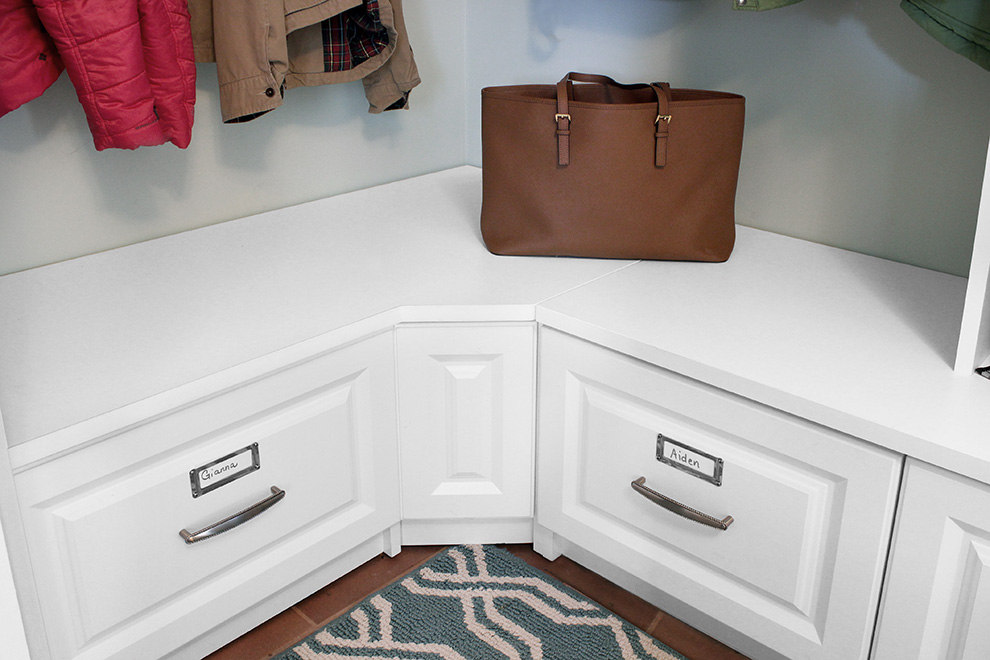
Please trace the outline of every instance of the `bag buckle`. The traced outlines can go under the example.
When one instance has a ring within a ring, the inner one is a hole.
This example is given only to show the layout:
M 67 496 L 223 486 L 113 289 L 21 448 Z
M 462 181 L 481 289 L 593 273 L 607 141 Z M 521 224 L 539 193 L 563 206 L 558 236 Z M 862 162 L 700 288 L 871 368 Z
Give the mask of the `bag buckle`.
M 655 125 L 659 125 L 659 122 L 662 120 L 669 124 L 671 120 L 671 115 L 658 115 L 655 121 Z
M 564 114 L 558 113 L 556 114 L 555 115 L 555 121 L 559 123 L 562 119 L 566 119 L 569 123 L 571 120 L 571 116 L 568 114 Z

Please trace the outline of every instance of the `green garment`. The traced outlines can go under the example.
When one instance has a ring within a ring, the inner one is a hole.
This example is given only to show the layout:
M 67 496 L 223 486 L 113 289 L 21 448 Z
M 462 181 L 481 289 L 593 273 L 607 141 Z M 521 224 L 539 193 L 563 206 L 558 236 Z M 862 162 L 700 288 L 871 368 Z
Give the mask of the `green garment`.
M 909 16 L 933 37 L 952 50 L 966 57 L 985 69 L 990 70 L 990 0 L 901 0 L 900 6 Z M 732 0 L 734 9 L 759 11 L 779 8 L 800 2 L 802 0 Z
M 937 40 L 952 50 L 966 57 L 985 69 L 990 70 L 990 2 L 982 0 L 902 0 L 900 6 L 911 18 Z
M 802 0 L 733 0 L 733 8 L 740 10 L 766 10 L 773 9 L 797 3 Z

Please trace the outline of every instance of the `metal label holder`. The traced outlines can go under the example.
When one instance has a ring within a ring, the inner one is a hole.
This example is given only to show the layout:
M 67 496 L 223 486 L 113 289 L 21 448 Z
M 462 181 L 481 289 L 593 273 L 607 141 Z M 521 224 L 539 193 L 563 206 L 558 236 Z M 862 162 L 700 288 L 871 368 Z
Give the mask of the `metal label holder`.
M 192 497 L 196 498 L 232 482 L 261 468 L 259 446 L 257 442 L 190 471 L 190 478 Z M 250 461 L 245 463 L 246 455 L 250 451 Z
M 723 459 L 667 437 L 662 434 L 657 434 L 656 456 L 657 460 L 665 464 L 720 487 L 722 483 L 722 475 L 724 464 Z M 668 457 L 667 446 L 678 450 L 683 459 L 678 461 Z M 701 461 L 711 462 L 711 470 L 703 469 Z

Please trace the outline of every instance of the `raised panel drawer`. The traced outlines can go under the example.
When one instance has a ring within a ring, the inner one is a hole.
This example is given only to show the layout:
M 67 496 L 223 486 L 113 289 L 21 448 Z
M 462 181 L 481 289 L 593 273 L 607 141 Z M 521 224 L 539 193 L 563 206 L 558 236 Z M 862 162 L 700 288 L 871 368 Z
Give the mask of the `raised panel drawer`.
M 546 328 L 541 335 L 541 399 L 539 440 L 537 522 L 564 540 L 630 574 L 656 604 L 755 658 L 825 658 L 848 660 L 867 658 L 902 462 L 900 456 L 677 375 Z M 677 442 L 703 468 L 707 456 L 722 460 L 721 485 L 657 459 L 658 433 Z M 703 525 L 658 506 L 634 490 L 631 482 L 645 476 L 646 486 L 717 521 L 732 519 L 725 530 Z
M 53 658 L 160 658 L 399 521 L 398 481 L 391 332 L 336 351 L 324 354 L 16 475 L 27 536 Z M 256 443 L 261 466 L 220 487 L 194 497 L 190 472 Z M 273 495 L 273 486 L 286 494 L 268 510 L 223 534 L 190 544 L 180 536 L 180 530 L 198 531 Z

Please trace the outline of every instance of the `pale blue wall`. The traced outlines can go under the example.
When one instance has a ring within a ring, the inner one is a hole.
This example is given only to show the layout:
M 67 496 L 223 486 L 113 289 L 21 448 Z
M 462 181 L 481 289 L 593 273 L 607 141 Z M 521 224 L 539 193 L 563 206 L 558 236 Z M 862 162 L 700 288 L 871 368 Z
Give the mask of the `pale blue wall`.
M 950 51 L 922 31 L 899 8 L 896 0 L 810 0 L 771 12 L 733 12 L 729 0 L 470 0 L 468 16 L 468 161 L 480 164 L 480 88 L 487 85 L 555 81 L 569 70 L 605 73 L 625 83 L 666 79 L 673 85 L 739 92 L 747 97 L 747 122 L 736 214 L 740 223 L 961 275 L 967 275 L 990 129 L 990 73 Z
M 169 147 L 95 153 L 80 109 L 65 78 L 39 99 L 0 119 L 0 274 L 19 270 L 341 192 L 469 162 L 480 165 L 480 90 L 483 85 L 554 81 L 570 69 L 606 73 L 625 81 L 667 79 L 676 86 L 722 89 L 746 95 L 748 117 L 737 211 L 741 223 L 962 275 L 967 272 L 990 126 L 990 74 L 935 42 L 900 11 L 895 0 L 810 0 L 784 9 L 759 13 L 731 11 L 731 0 L 405 0 L 410 36 L 425 83 L 414 91 L 411 111 L 368 116 L 360 84 L 290 90 L 284 107 L 250 124 L 225 126 L 219 122 L 213 67 L 201 66 L 193 144 L 186 152 Z
M 0 274 L 6 273 L 372 185 L 464 164 L 465 1 L 457 0 L 431 1 L 405 0 L 406 23 L 423 82 L 412 93 L 410 110 L 369 116 L 361 83 L 288 90 L 284 106 L 248 124 L 224 125 L 220 122 L 215 65 L 198 66 L 196 118 L 191 146 L 183 152 L 169 145 L 135 150 L 95 152 L 79 103 L 65 74 L 46 94 L 0 119 Z

